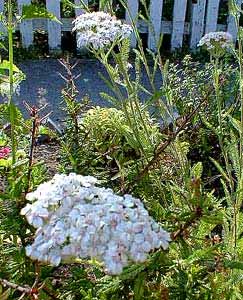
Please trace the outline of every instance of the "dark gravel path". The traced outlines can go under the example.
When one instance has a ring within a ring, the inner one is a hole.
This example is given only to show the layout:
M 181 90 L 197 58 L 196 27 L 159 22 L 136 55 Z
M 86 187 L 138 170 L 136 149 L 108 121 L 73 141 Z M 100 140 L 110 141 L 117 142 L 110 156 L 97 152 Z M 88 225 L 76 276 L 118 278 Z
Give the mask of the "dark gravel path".
M 61 91 L 65 84 L 64 80 L 60 77 L 59 73 L 65 75 L 65 69 L 59 62 L 57 59 L 44 59 L 40 60 L 31 60 L 18 64 L 18 66 L 26 75 L 26 80 L 21 85 L 20 96 L 15 96 L 15 100 L 18 106 L 22 109 L 25 115 L 25 111 L 23 108 L 23 100 L 35 104 L 39 102 L 38 91 L 45 89 L 47 94 L 44 96 L 49 104 L 48 107 L 49 111 L 54 111 L 51 118 L 54 120 L 62 119 L 64 115 L 63 111 L 61 109 Z M 104 68 L 100 63 L 95 60 L 83 60 L 81 59 L 74 71 L 75 74 L 82 74 L 76 82 L 79 92 L 79 97 L 82 98 L 82 96 L 88 95 L 91 100 L 93 105 L 105 106 L 110 105 L 98 94 L 101 92 L 111 93 L 109 89 L 99 75 L 99 73 L 106 75 Z M 157 85 L 160 86 L 160 80 L 158 75 Z M 144 79 L 145 86 L 147 81 L 145 77 Z M 3 100 L 0 97 L 0 104 Z M 142 94 L 140 98 L 143 98 Z
M 26 80 L 21 85 L 20 95 L 16 97 L 17 104 L 21 107 L 24 99 L 31 103 L 36 104 L 40 101 L 39 99 L 38 92 L 42 90 L 46 90 L 46 95 L 43 96 L 47 101 L 49 110 L 53 111 L 52 116 L 53 119 L 58 119 L 62 118 L 64 114 L 61 108 L 62 104 L 61 91 L 65 85 L 65 81 L 60 77 L 59 72 L 66 77 L 65 69 L 59 62 L 57 59 L 44 59 L 46 60 L 27 61 L 19 64 L 20 69 L 26 74 Z M 110 92 L 99 75 L 100 71 L 103 75 L 105 72 L 104 68 L 96 60 L 79 60 L 78 64 L 74 70 L 74 74 L 81 74 L 81 75 L 76 82 L 79 93 L 80 100 L 83 96 L 88 95 L 92 101 L 94 105 L 106 106 L 107 102 L 102 99 L 99 94 L 102 91 Z

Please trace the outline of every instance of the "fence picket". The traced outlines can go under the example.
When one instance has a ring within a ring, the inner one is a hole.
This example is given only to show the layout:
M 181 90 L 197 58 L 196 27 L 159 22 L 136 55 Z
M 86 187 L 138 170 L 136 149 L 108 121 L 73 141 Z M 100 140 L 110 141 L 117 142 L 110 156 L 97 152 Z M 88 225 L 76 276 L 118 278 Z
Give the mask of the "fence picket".
M 48 20 L 48 38 L 49 48 L 52 50 L 56 50 L 61 48 L 61 24 L 58 23 L 50 20 Z M 61 16 L 60 9 L 60 0 L 46 0 L 46 6 L 47 10 L 53 14 L 60 20 Z
M 227 31 L 232 35 L 234 40 L 236 41 L 237 37 L 237 28 L 235 23 L 235 19 L 234 16 L 229 14 L 228 18 L 228 22 Z M 243 1 L 241 0 L 235 0 L 236 4 L 240 6 L 241 5 Z
M 185 20 L 187 4 L 187 0 L 175 0 L 174 4 L 173 15 L 173 25 L 171 43 L 171 49 L 174 50 L 177 48 L 181 48 L 182 47 L 183 39 L 185 24 Z
M 163 9 L 163 0 L 151 0 L 150 5 L 150 19 L 152 27 L 150 29 L 149 27 L 148 42 L 148 46 L 151 50 L 155 50 L 161 34 L 162 15 Z
M 24 48 L 27 48 L 33 44 L 34 38 L 33 24 L 32 20 L 25 20 L 20 23 L 20 29 L 22 44 Z M 23 5 L 26 5 L 31 4 L 31 0 L 18 0 L 18 9 L 20 14 L 21 14 Z
M 191 27 L 191 31 L 190 48 L 192 49 L 196 49 L 198 43 L 204 33 L 204 24 L 205 16 L 206 4 L 206 0 L 198 0 L 197 3 L 193 4 L 192 5 L 192 10 Z
M 217 24 L 219 11 L 219 5 L 221 0 L 197 0 L 196 2 L 191 0 L 174 0 L 173 16 L 172 21 L 166 20 L 162 20 L 164 0 L 150 0 L 150 23 L 152 26 L 148 25 L 144 20 L 138 18 L 139 10 L 139 4 L 140 0 L 127 0 L 126 21 L 131 24 L 133 21 L 137 27 L 138 33 L 148 34 L 148 46 L 151 50 L 155 50 L 159 38 L 161 34 L 171 34 L 171 49 L 181 48 L 184 35 L 190 35 L 190 48 L 195 49 L 200 39 L 204 33 L 212 32 L 218 30 L 226 30 L 232 34 L 236 41 L 237 33 L 234 17 L 229 14 L 227 25 L 221 24 Z M 20 30 L 22 43 L 23 47 L 28 47 L 33 44 L 35 30 L 43 30 L 48 32 L 48 41 L 50 50 L 56 50 L 61 48 L 62 32 L 70 32 L 72 29 L 72 18 L 64 18 L 62 25 L 50 20 L 25 20 L 16 28 Z M 54 14 L 59 19 L 61 19 L 60 0 L 46 0 L 46 6 L 47 10 Z M 17 0 L 18 9 L 20 13 L 23 5 L 32 3 L 32 0 Z M 134 32 L 131 38 L 131 47 L 136 47 L 137 41 Z M 190 7 L 191 11 L 191 19 L 189 22 L 185 20 L 186 12 Z M 77 7 L 75 10 L 75 17 L 83 13 L 83 9 Z M 0 0 L 0 13 L 4 8 L 4 4 L 5 0 Z M 6 30 L 0 21 L 0 31 L 6 32 Z M 242 4 L 243 0 L 235 0 L 238 5 Z M 72 1 L 77 5 L 81 4 L 79 0 Z M 90 0 L 83 0 L 84 3 L 88 4 Z M 113 0 L 109 0 L 111 4 Z
M 128 0 L 127 3 L 128 10 L 126 12 L 126 22 L 129 24 L 131 24 L 133 20 L 133 22 L 137 23 L 137 19 L 138 13 L 139 4 L 138 0 Z M 131 47 L 136 47 L 137 43 L 135 34 L 132 34 L 131 39 Z
M 83 9 L 79 8 L 75 8 L 75 15 L 78 16 L 82 14 L 83 13 Z M 80 0 L 75 0 L 75 4 L 78 5 L 80 5 Z M 84 4 L 88 5 L 88 0 L 83 0 Z
M 208 1 L 207 10 L 206 22 L 205 33 L 207 33 L 217 31 L 217 23 L 218 19 L 219 9 L 220 0 L 210 0 L 212 1 Z

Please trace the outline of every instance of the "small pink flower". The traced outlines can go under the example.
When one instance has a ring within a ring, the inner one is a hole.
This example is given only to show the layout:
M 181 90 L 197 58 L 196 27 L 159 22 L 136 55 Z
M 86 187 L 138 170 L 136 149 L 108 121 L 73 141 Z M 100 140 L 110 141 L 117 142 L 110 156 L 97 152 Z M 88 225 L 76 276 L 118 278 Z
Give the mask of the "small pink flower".
M 2 159 L 7 158 L 10 153 L 11 153 L 11 149 L 8 147 L 3 147 L 1 148 L 0 149 L 0 159 Z

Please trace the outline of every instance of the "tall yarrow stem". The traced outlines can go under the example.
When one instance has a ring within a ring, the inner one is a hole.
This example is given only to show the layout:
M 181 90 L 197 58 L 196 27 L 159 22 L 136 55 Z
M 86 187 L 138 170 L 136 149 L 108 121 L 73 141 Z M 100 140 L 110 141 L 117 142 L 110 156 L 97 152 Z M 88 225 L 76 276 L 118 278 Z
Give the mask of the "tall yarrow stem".
M 243 53 L 242 36 L 242 32 L 240 26 L 240 12 L 238 7 L 234 0 L 230 0 L 229 2 L 229 6 L 231 11 L 231 13 L 234 17 L 236 29 L 237 31 L 238 51 L 237 50 L 233 51 L 234 54 L 238 63 L 239 69 L 239 83 L 240 103 L 240 151 L 239 156 L 240 154 L 240 173 L 242 173 L 243 169 L 243 150 L 242 152 L 243 146 Z
M 13 32 L 14 28 L 13 19 L 12 0 L 8 0 L 8 23 L 7 28 L 8 32 L 9 52 L 9 79 L 10 91 L 8 97 L 9 114 L 10 118 L 11 128 L 11 133 L 12 163 L 15 164 L 16 160 L 16 155 L 17 145 L 15 133 L 15 106 L 13 102 L 13 90 L 14 92 L 13 85 L 14 78 L 13 75 L 14 58 L 13 53 Z
M 219 139 L 220 147 L 223 148 L 223 133 L 222 114 L 222 106 L 220 94 L 220 88 L 219 84 L 220 72 L 219 59 L 218 57 L 214 58 L 213 59 L 211 55 L 211 62 L 212 62 L 214 67 L 213 71 L 213 75 L 215 94 L 218 112 L 219 133 Z
M 240 210 L 242 203 L 242 182 L 243 178 L 242 174 L 243 166 L 243 158 L 242 154 L 243 140 L 243 78 L 242 55 L 242 38 L 240 33 L 239 18 L 240 16 L 234 3 L 233 4 L 233 8 L 232 14 L 235 16 L 236 26 L 238 30 L 238 50 L 234 48 L 232 36 L 228 33 L 222 32 L 218 32 L 206 34 L 199 42 L 199 46 L 203 46 L 209 51 L 214 68 L 213 71 L 213 80 L 217 105 L 219 129 L 218 133 L 219 143 L 224 159 L 225 167 L 227 171 L 228 182 L 230 189 L 227 196 L 230 201 L 229 210 L 233 212 L 231 217 L 226 222 L 226 227 L 230 226 L 229 234 L 226 238 L 229 242 L 229 246 L 232 250 L 232 254 L 235 260 L 238 256 L 237 243 L 238 239 L 239 219 Z M 236 181 L 232 176 L 232 168 L 234 171 L 234 162 L 232 162 L 232 157 L 228 150 L 228 145 L 232 145 L 232 142 L 228 140 L 223 141 L 224 134 L 223 127 L 223 114 L 219 80 L 220 82 L 220 75 L 221 69 L 219 63 L 219 59 L 223 57 L 227 49 L 232 51 L 234 53 L 239 65 L 239 82 L 240 104 L 240 123 L 238 132 L 239 136 L 239 145 L 237 139 L 235 140 L 237 150 L 239 146 L 239 152 L 237 156 L 239 167 L 239 176 L 236 172 Z
M 134 36 L 135 35 L 139 52 L 142 58 L 142 62 L 145 68 L 146 73 L 148 77 L 150 85 L 154 94 L 156 91 L 156 87 L 154 83 L 154 77 L 150 70 L 148 62 L 141 37 L 137 26 L 133 16 L 129 7 L 126 2 L 127 1 L 120 0 L 120 2 L 127 13 L 129 18 L 129 21 L 133 31 Z M 145 11 L 146 17 L 146 21 L 148 24 L 150 30 L 154 31 L 153 25 L 151 28 L 151 25 L 149 21 L 150 18 L 149 13 L 145 4 L 144 1 L 141 1 L 142 6 Z M 161 38 L 158 42 L 157 49 L 157 53 L 160 53 L 159 52 L 161 44 L 162 39 Z M 160 55 L 158 54 L 158 55 L 155 60 L 159 59 Z
M 223 158 L 225 162 L 227 170 L 229 170 L 229 161 L 226 148 L 225 149 L 224 140 L 224 131 L 223 118 L 222 99 L 220 89 L 220 75 L 222 71 L 222 69 L 220 65 L 220 57 L 216 55 L 214 58 L 211 54 L 211 56 L 211 62 L 214 66 L 213 71 L 213 79 L 215 94 L 217 107 L 218 113 L 218 121 L 219 131 L 218 133 L 219 145 L 222 152 Z M 233 186 L 234 184 L 232 180 L 230 184 L 231 188 L 232 193 L 233 191 Z M 232 179 L 231 175 L 230 178 Z
M 242 39 L 240 34 L 240 30 L 239 17 L 237 17 L 235 18 L 236 22 L 236 25 L 238 29 L 238 55 L 239 73 L 240 76 L 239 81 L 240 97 L 241 109 L 240 107 L 241 115 L 241 119 L 240 124 L 241 122 L 240 139 L 240 171 L 242 174 L 243 168 L 243 58 Z
M 237 13 L 235 15 L 235 19 L 237 31 L 238 49 L 238 54 L 239 76 L 239 81 L 240 103 L 240 133 L 239 131 L 240 137 L 240 147 L 239 151 L 240 165 L 240 176 L 239 189 L 240 187 L 239 195 L 237 195 L 236 200 L 234 204 L 234 226 L 233 230 L 234 244 L 235 257 L 237 253 L 237 235 L 238 229 L 239 215 L 242 204 L 242 193 L 241 189 L 243 185 L 243 64 L 243 58 L 242 37 L 242 32 L 240 26 L 240 15 L 241 14 Z
M 147 128 L 141 114 L 140 108 L 138 108 L 138 105 L 133 88 L 126 70 L 122 62 L 120 63 L 117 55 L 114 51 L 113 45 L 110 49 L 110 53 L 114 61 L 118 66 L 119 69 L 123 68 L 122 72 L 126 83 L 125 85 L 128 98 L 124 102 L 124 96 L 121 92 L 118 86 L 113 77 L 113 73 L 110 69 L 110 65 L 108 61 L 108 56 L 106 52 L 106 55 L 103 49 L 93 52 L 98 60 L 102 63 L 107 71 L 113 87 L 116 94 L 118 98 L 122 104 L 122 108 L 124 112 L 130 126 L 133 129 L 135 138 L 139 146 L 141 152 L 146 157 L 144 158 L 148 161 L 142 142 L 140 138 L 139 131 L 138 126 L 139 128 L 138 122 L 140 122 L 144 128 L 146 133 L 148 132 Z M 120 50 L 121 44 L 117 41 L 116 46 L 117 44 Z M 137 120 L 136 113 L 137 111 L 139 115 L 139 120 Z M 130 108 L 130 113 L 128 110 L 128 103 Z M 150 137 L 147 135 L 148 139 L 150 143 Z

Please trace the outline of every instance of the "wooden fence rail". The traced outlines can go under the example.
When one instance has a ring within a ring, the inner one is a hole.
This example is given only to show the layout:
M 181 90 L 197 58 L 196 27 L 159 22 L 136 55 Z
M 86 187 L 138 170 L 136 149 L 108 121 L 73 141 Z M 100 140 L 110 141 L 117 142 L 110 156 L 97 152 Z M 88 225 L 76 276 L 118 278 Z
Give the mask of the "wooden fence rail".
M 218 17 L 220 13 L 220 5 L 226 0 L 173 0 L 173 14 L 169 20 L 164 18 L 164 6 L 166 0 L 150 0 L 149 10 L 150 12 L 150 21 L 153 26 L 149 26 L 143 21 L 138 19 L 138 23 L 139 32 L 146 34 L 148 47 L 153 50 L 160 35 L 166 34 L 171 36 L 171 49 L 172 51 L 181 47 L 186 44 L 192 49 L 195 49 L 201 37 L 206 33 L 219 30 L 228 31 L 236 38 L 237 32 L 233 17 L 228 13 L 225 24 L 218 24 Z M 48 33 L 48 42 L 50 50 L 57 50 L 61 48 L 62 33 L 68 31 L 72 31 L 72 18 L 61 18 L 61 5 L 60 0 L 46 0 L 46 8 L 62 21 L 62 25 L 48 20 L 37 19 L 23 22 L 19 27 L 23 47 L 27 48 L 33 44 L 35 31 L 42 30 Z M 127 0 L 127 4 L 130 12 L 126 11 L 125 18 L 126 22 L 131 23 L 131 18 L 136 21 L 139 11 L 139 0 Z M 17 0 L 18 5 L 18 9 L 21 13 L 22 6 L 26 4 L 30 4 L 32 0 Z M 134 35 L 131 39 L 132 48 L 136 46 L 136 39 Z M 74 13 L 77 16 L 83 13 L 82 10 L 77 8 Z M 4 4 L 4 0 L 0 0 L 0 11 L 3 11 Z M 243 2 L 243 0 L 235 0 L 240 4 Z M 74 0 L 77 5 L 81 2 L 78 0 Z M 84 1 L 89 4 L 87 0 Z

